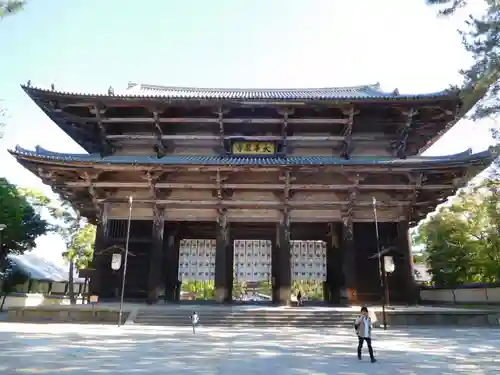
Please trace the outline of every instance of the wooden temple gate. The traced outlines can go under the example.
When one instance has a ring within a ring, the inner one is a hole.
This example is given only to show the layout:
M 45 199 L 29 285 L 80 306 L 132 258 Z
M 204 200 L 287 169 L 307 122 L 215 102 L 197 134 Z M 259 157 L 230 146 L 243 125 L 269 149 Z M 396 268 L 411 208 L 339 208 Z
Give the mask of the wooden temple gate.
M 22 88 L 52 120 L 86 150 L 87 154 L 76 155 L 52 152 L 38 147 L 33 151 L 17 148 L 10 153 L 22 164 L 74 205 L 82 215 L 98 225 L 91 290 L 105 299 L 118 296 L 120 273 L 110 269 L 112 253 L 125 247 L 129 197 L 133 197 L 129 263 L 125 294 L 126 298 L 156 302 L 163 294 L 168 301 L 178 301 L 183 277 L 195 270 L 196 278 L 213 279 L 215 299 L 220 302 L 231 302 L 234 277 L 235 241 L 249 240 L 270 241 L 272 298 L 275 303 L 289 304 L 293 279 L 298 279 L 293 252 L 294 241 L 323 241 L 325 257 L 324 288 L 324 299 L 331 303 L 357 303 L 381 300 L 377 255 L 379 248 L 394 258 L 395 270 L 389 278 L 390 299 L 395 302 L 415 302 L 415 292 L 408 230 L 491 162 L 494 156 L 489 152 L 429 157 L 420 155 L 470 109 L 462 104 L 460 93 L 448 91 L 420 95 L 402 95 L 397 91 L 385 93 L 376 85 L 341 88 L 251 90 L 176 88 L 130 83 L 127 92 L 117 95 L 111 87 L 107 95 L 78 94 L 35 88 L 29 83 Z M 185 239 L 211 241 L 205 249 L 187 254 Z M 380 247 L 376 240 L 373 209 L 373 197 L 378 211 Z

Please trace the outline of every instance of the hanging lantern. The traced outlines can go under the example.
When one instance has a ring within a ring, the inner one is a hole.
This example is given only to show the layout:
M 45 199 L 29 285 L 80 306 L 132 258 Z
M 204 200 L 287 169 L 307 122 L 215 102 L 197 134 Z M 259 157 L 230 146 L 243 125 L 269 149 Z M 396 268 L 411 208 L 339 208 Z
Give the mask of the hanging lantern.
M 120 269 L 122 260 L 122 254 L 120 253 L 114 253 L 113 255 L 112 253 L 111 268 L 116 271 Z
M 384 256 L 384 268 L 387 273 L 391 273 L 394 272 L 395 268 L 395 266 L 394 261 L 392 256 Z

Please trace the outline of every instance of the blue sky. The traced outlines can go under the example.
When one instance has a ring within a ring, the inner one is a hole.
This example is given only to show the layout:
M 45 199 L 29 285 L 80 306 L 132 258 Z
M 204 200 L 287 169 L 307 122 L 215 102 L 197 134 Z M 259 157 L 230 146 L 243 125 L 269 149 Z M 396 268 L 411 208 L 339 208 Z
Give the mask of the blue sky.
M 388 91 L 398 88 L 401 93 L 421 93 L 437 91 L 459 81 L 458 70 L 467 65 L 468 60 L 456 31 L 462 24 L 456 19 L 438 19 L 434 8 L 427 7 L 424 0 L 258 0 L 246 1 L 210 0 L 141 0 L 31 0 L 23 12 L 0 22 L 1 67 L 0 91 L 1 105 L 8 110 L 6 135 L 0 142 L 0 175 L 19 185 L 39 188 L 47 194 L 50 190 L 35 177 L 21 167 L 7 154 L 6 149 L 18 144 L 30 148 L 38 144 L 50 150 L 75 153 L 83 151 L 39 110 L 20 89 L 19 84 L 31 80 L 33 85 L 48 87 L 53 82 L 58 90 L 81 92 L 105 92 L 109 86 L 122 91 L 129 81 L 170 85 L 210 87 L 320 87 L 379 83 Z M 463 120 L 427 152 L 432 155 L 450 154 L 472 148 L 475 152 L 485 149 L 490 144 L 489 129 L 495 124 Z M 38 251 L 57 260 L 64 244 L 52 235 L 39 240 Z

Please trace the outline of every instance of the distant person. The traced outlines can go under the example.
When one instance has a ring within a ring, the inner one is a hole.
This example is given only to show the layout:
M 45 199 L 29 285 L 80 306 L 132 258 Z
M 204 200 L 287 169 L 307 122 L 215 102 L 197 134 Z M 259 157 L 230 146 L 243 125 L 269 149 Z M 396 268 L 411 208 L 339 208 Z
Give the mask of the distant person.
M 373 351 L 371 343 L 371 334 L 372 326 L 371 319 L 368 315 L 368 309 L 364 305 L 361 309 L 361 315 L 356 318 L 354 325 L 355 330 L 358 337 L 358 346 L 357 351 L 358 359 L 361 360 L 362 358 L 362 350 L 364 341 L 366 341 L 370 357 L 372 363 L 376 362 L 376 359 L 374 357 Z
M 196 326 L 197 325 L 199 321 L 199 317 L 197 313 L 194 310 L 190 317 L 191 319 L 192 328 L 193 330 L 193 334 L 195 334 L 195 330 Z
M 297 296 L 297 305 L 300 306 L 301 306 L 302 302 L 302 295 L 300 290 L 299 289 Z

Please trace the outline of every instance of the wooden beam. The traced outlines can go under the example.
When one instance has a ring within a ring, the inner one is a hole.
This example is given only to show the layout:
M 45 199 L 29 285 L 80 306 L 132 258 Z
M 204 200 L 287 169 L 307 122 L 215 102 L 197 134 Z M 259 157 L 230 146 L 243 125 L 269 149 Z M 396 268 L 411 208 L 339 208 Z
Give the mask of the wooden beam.
M 279 118 L 225 118 L 223 123 L 230 124 L 239 124 L 243 123 L 262 124 L 281 124 L 283 120 Z M 297 118 L 288 120 L 289 124 L 343 124 L 347 123 L 348 119 L 318 118 Z M 215 117 L 211 118 L 189 118 L 185 117 L 177 118 L 169 118 L 163 117 L 159 119 L 160 123 L 209 123 L 218 124 L 218 118 Z M 128 117 L 122 118 L 115 117 L 111 118 L 103 118 L 102 123 L 148 123 L 153 122 L 153 119 L 148 117 L 140 118 Z M 92 118 L 81 117 L 81 120 L 88 121 L 92 120 Z
M 221 207 L 242 208 L 250 207 L 283 209 L 285 206 L 283 202 L 275 201 L 260 201 L 232 200 L 182 200 L 152 199 L 136 198 L 133 202 L 145 204 L 158 204 L 167 206 L 186 207 L 213 208 Z M 350 201 L 289 201 L 288 206 L 291 208 L 310 208 L 333 207 L 345 207 Z M 379 202 L 376 204 L 382 207 L 399 207 L 408 205 L 411 201 L 393 201 Z M 101 198 L 98 202 L 119 203 L 126 203 L 128 199 L 120 198 Z M 367 207 L 372 205 L 372 201 L 360 201 L 355 203 L 355 207 Z
M 160 182 L 155 184 L 156 189 L 181 189 L 204 190 L 219 189 L 218 183 L 199 183 L 179 182 L 175 183 L 165 182 Z M 253 183 L 225 184 L 221 183 L 220 189 L 251 190 L 262 190 L 266 191 L 273 190 L 287 190 L 286 184 L 280 183 L 265 184 Z M 351 184 L 290 184 L 287 189 L 292 190 L 324 191 L 346 190 L 355 185 Z M 108 181 L 94 181 L 93 186 L 100 188 L 130 188 L 134 189 L 149 188 L 149 183 L 145 182 L 130 182 Z M 355 186 L 360 190 L 373 190 L 375 191 L 386 190 L 414 191 L 414 185 L 382 184 L 367 185 L 359 184 Z M 423 185 L 418 189 L 423 190 L 448 190 L 452 191 L 456 188 L 451 184 L 446 185 Z M 80 181 L 68 181 L 63 184 L 69 187 L 87 187 L 86 182 Z
M 165 140 L 181 141 L 183 140 L 204 141 L 221 141 L 221 135 L 194 135 L 188 134 L 182 135 L 176 134 L 178 135 L 163 135 L 160 139 Z M 287 136 L 287 142 L 308 142 L 331 141 L 345 141 L 346 137 L 341 135 L 337 136 L 324 136 L 320 135 L 316 136 L 304 136 L 297 135 L 293 136 Z M 109 140 L 142 140 L 147 141 L 156 139 L 156 137 L 152 135 L 132 134 L 124 134 L 120 135 L 109 135 L 105 138 Z M 265 136 L 258 135 L 256 136 L 223 136 L 224 140 L 243 139 L 250 141 L 263 141 L 280 140 L 284 137 L 282 135 L 278 136 L 271 135 Z M 352 134 L 350 139 L 351 141 L 370 142 L 378 141 L 381 142 L 387 142 L 391 139 L 384 135 L 371 135 L 367 134 L 363 135 Z

